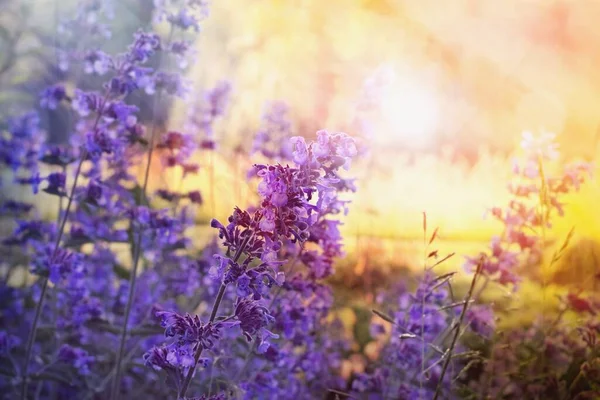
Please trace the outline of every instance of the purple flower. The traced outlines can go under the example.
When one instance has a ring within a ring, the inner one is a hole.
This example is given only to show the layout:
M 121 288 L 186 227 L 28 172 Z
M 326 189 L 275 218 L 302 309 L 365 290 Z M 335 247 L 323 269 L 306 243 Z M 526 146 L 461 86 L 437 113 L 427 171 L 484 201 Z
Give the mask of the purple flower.
M 67 344 L 63 344 L 59 350 L 58 356 L 58 360 L 64 363 L 68 364 L 72 366 L 82 375 L 89 375 L 91 365 L 95 362 L 95 357 L 88 354 L 88 352 L 80 348 L 74 347 Z
M 341 254 L 341 240 L 338 227 L 339 221 L 327 217 L 339 212 L 343 205 L 336 197 L 337 191 L 350 190 L 336 173 L 353 153 L 341 144 L 348 137 L 343 134 L 332 134 L 327 138 L 329 145 L 328 152 L 317 160 L 312 154 L 312 144 L 306 146 L 306 164 L 297 166 L 267 165 L 255 165 L 261 199 L 259 206 L 247 211 L 236 207 L 225 224 L 213 219 L 210 225 L 217 230 L 226 252 L 214 255 L 215 262 L 207 265 L 208 273 L 215 281 L 206 280 L 206 295 L 217 293 L 215 284 L 220 285 L 218 298 L 210 315 L 221 327 L 239 326 L 242 334 L 249 341 L 256 341 L 255 351 L 250 356 L 261 355 L 247 361 L 248 367 L 263 371 L 250 382 L 244 380 L 240 385 L 251 396 L 286 396 L 291 395 L 310 398 L 309 394 L 323 393 L 326 388 L 343 386 L 339 380 L 327 378 L 339 365 L 342 345 L 328 338 L 325 334 L 331 324 L 324 321 L 333 302 L 331 289 L 316 280 L 331 274 L 333 258 Z M 161 315 L 167 336 L 177 339 L 172 344 L 165 346 L 166 351 L 152 350 L 147 359 L 155 358 L 151 365 L 166 369 L 166 365 L 172 366 L 178 377 L 196 368 L 190 360 L 204 325 L 199 317 L 164 311 Z M 211 347 L 209 354 L 215 356 L 215 362 L 206 368 L 228 368 L 225 364 L 236 363 L 229 355 L 239 349 L 241 353 L 247 352 L 236 339 L 236 329 L 219 332 L 219 343 Z M 301 249 L 300 243 L 310 241 L 316 250 L 302 251 L 297 262 L 308 267 L 287 279 L 282 271 L 278 270 L 285 260 Z M 167 134 L 158 145 L 172 157 L 177 157 L 185 142 L 183 134 Z M 228 307 L 234 293 L 237 295 L 232 311 L 219 317 L 219 308 Z M 208 122 L 218 111 L 218 107 L 205 107 Z M 273 341 L 280 337 L 279 331 L 290 341 L 286 344 Z M 325 354 L 328 348 L 336 348 L 334 358 Z M 285 394 L 277 387 L 279 379 L 286 388 Z M 306 371 L 305 379 L 298 376 L 298 369 Z M 275 295 L 271 290 L 274 285 L 281 291 Z M 229 285 L 235 285 L 236 292 L 226 290 Z M 265 306 L 271 300 L 273 311 Z
M 6 356 L 12 349 L 17 347 L 17 346 L 21 345 L 22 341 L 19 337 L 10 334 L 3 330 L 0 333 L 0 354 Z
M 204 95 L 207 107 L 205 113 L 213 119 L 223 114 L 225 110 L 225 108 L 229 102 L 229 98 L 231 94 L 232 87 L 229 81 L 219 81 L 212 90 L 207 91 Z
M 102 105 L 103 100 L 100 94 L 96 92 L 85 92 L 79 89 L 75 89 L 75 95 L 72 104 L 73 109 L 82 117 L 88 116 L 92 112 L 100 111 L 99 110 Z
M 168 361 L 169 353 L 169 349 L 163 346 L 159 347 L 154 347 L 149 351 L 145 353 L 143 357 L 145 364 L 151 366 L 156 370 L 165 370 L 174 369 L 174 366 Z
M 175 131 L 169 131 L 162 137 L 160 142 L 156 148 L 168 150 L 162 154 L 163 165 L 170 167 L 180 166 L 183 170 L 184 176 L 189 173 L 192 173 L 193 164 L 189 164 L 189 160 L 193 155 L 197 147 L 197 144 L 192 135 L 182 133 Z
M 62 196 L 66 195 L 65 192 L 66 177 L 64 173 L 60 172 L 53 173 L 48 175 L 46 179 L 49 185 L 43 190 L 47 193 Z
M 250 341 L 253 335 L 263 331 L 270 324 L 274 322 L 274 318 L 269 313 L 268 309 L 260 304 L 256 301 L 247 299 L 241 299 L 236 303 L 235 314 L 244 335 Z
M 129 58 L 132 62 L 143 63 L 147 61 L 160 47 L 160 38 L 157 34 L 153 33 L 146 33 L 142 31 L 138 31 L 134 36 L 134 40 L 133 44 L 129 48 Z
M 17 117 L 8 119 L 8 128 L 6 134 L 0 135 L 0 162 L 12 169 L 14 172 L 21 168 L 26 169 L 33 174 L 37 173 L 38 167 L 38 163 L 41 151 L 41 144 L 44 137 L 44 132 L 40 130 L 39 124 L 40 122 L 39 117 L 35 112 L 30 112 Z
M 198 191 L 189 191 L 187 195 L 189 199 L 192 203 L 198 204 L 202 204 L 203 202 L 203 200 L 200 192 Z
M 71 149 L 67 147 L 55 146 L 49 146 L 46 152 L 40 159 L 41 162 L 51 165 L 62 166 L 66 166 L 70 164 L 76 160 Z
M 51 239 L 56 233 L 56 225 L 54 224 L 41 221 L 31 220 L 33 221 L 17 221 L 17 226 L 11 236 L 4 239 L 2 243 L 6 245 L 25 245 L 34 242 L 42 241 L 45 239 Z
M 199 22 L 187 9 L 181 8 L 177 14 L 172 14 L 167 18 L 169 22 L 176 26 L 185 31 L 190 28 L 193 28 L 197 33 L 200 29 Z
M 138 89 L 147 87 L 152 84 L 153 77 L 152 76 L 153 71 L 151 68 L 143 67 L 132 64 L 127 64 L 121 68 L 121 74 L 111 79 L 111 81 L 106 85 L 113 94 L 126 95 L 131 93 Z
M 179 199 L 180 195 L 177 193 L 162 189 L 159 189 L 156 193 L 160 198 L 165 200 L 169 202 L 172 202 L 178 199 Z
M 187 400 L 226 400 L 228 396 L 224 393 L 220 393 L 218 394 L 212 395 L 208 395 L 204 394 L 199 397 L 195 397 L 184 399 Z
M 203 132 L 206 137 L 201 140 L 201 148 L 206 149 L 214 149 L 216 146 L 213 136 L 213 126 L 217 119 L 224 114 L 225 110 L 230 98 L 232 87 L 228 81 L 221 81 L 216 84 L 214 88 L 204 92 L 201 96 L 195 99 L 195 104 L 189 108 L 188 119 L 186 125 L 186 129 L 193 133 Z
M 103 192 L 102 186 L 96 181 L 92 180 L 89 183 L 85 193 L 85 201 L 91 204 L 98 205 L 101 203 Z
M 182 299 L 200 295 L 207 301 L 218 289 L 206 275 L 210 265 L 203 258 L 201 263 L 190 242 L 188 229 L 194 224 L 194 208 L 189 203 L 202 203 L 199 191 L 167 193 L 176 199 L 190 199 L 168 209 L 156 210 L 146 193 L 138 193 L 137 165 L 145 162 L 150 140 L 144 137 L 145 126 L 137 119 L 138 109 L 126 103 L 126 96 L 139 89 L 152 88 L 174 94 L 183 94 L 182 78 L 154 59 L 158 51 L 168 51 L 183 66 L 193 40 L 175 42 L 162 46 L 158 34 L 138 32 L 128 52 L 114 57 L 96 49 L 106 47 L 103 41 L 109 33 L 104 21 L 111 16 L 106 1 L 91 0 L 78 3 L 70 20 L 59 25 L 58 69 L 65 70 L 67 62 L 80 62 L 85 73 L 107 77 L 103 87 L 91 80 L 68 96 L 61 85 L 51 86 L 42 93 L 41 106 L 53 109 L 69 104 L 77 117 L 71 134 L 69 146 L 47 146 L 35 112 L 7 120 L 0 138 L 0 164 L 13 170 L 11 178 L 53 194 L 65 195 L 66 172 L 78 174 L 74 197 L 67 202 L 52 201 L 51 208 L 62 207 L 60 214 L 66 218 L 65 233 L 57 237 L 57 223 L 47 223 L 33 219 L 41 212 L 26 204 L 5 199 L 0 204 L 0 212 L 4 218 L 15 214 L 32 220 L 15 222 L 16 229 L 1 240 L 4 247 L 0 261 L 3 281 L 12 280 L 15 268 L 30 268 L 42 277 L 10 290 L 0 285 L 0 320 L 6 329 L 0 333 L 0 348 L 14 376 L 39 376 L 37 381 L 27 381 L 25 389 L 34 397 L 34 387 L 39 387 L 38 397 L 80 398 L 90 394 L 106 398 L 108 389 L 91 393 L 90 386 L 114 366 L 119 346 L 119 331 L 124 325 L 135 339 L 124 341 L 125 353 L 133 355 L 130 361 L 123 359 L 122 377 L 116 380 L 122 397 L 136 397 L 134 384 L 148 385 L 139 395 L 160 398 L 172 396 L 156 379 L 156 374 L 145 374 L 140 365 L 141 354 L 134 352 L 135 345 L 151 348 L 161 341 L 147 325 L 150 311 L 155 306 L 180 311 L 184 305 Z M 196 362 L 194 355 L 200 348 L 207 351 L 198 361 L 207 370 L 214 367 L 213 357 L 222 351 L 217 341 L 234 330 L 224 333 L 222 328 L 232 324 L 181 314 L 163 316 L 169 345 L 154 348 L 144 359 L 151 364 L 168 370 L 169 378 L 178 378 Z M 190 31 L 197 27 L 199 1 L 169 1 L 169 9 L 175 9 L 173 24 Z M 178 149 L 161 149 L 161 153 L 173 152 L 176 166 L 188 174 L 198 169 L 189 159 L 202 141 L 189 135 Z M 30 357 L 25 361 L 25 348 L 16 351 L 14 337 L 22 339 L 36 332 Z M 73 52 L 67 48 L 76 41 L 85 42 L 89 51 Z M 139 250 L 140 273 L 131 277 L 131 264 Z M 17 380 L 10 385 L 1 385 L 9 397 L 20 389 Z M 248 249 L 258 260 L 261 241 L 257 237 Z M 123 259 L 119 253 L 127 247 L 132 253 L 131 259 Z M 54 166 L 48 172 L 40 172 L 39 162 Z M 66 168 L 82 156 L 80 168 Z M 32 329 L 35 314 L 39 323 Z M 49 385 L 48 376 L 57 378 Z M 130 277 L 139 285 L 127 283 Z
M 85 73 L 90 74 L 104 75 L 113 68 L 113 61 L 111 57 L 107 54 L 101 51 L 93 50 L 86 53 L 83 60 L 84 62 L 84 69 Z
M 15 137 L 21 139 L 26 139 L 28 138 L 33 139 L 35 135 L 39 133 L 39 127 L 40 119 L 38 114 L 32 111 L 22 115 L 17 118 L 11 118 L 9 121 L 9 126 L 8 131 Z
M 266 157 L 275 161 L 283 163 L 288 160 L 292 160 L 292 150 L 295 143 L 291 139 L 292 125 L 288 114 L 289 108 L 284 102 L 273 102 L 265 112 L 262 117 L 261 129 L 257 133 L 254 139 L 251 154 L 260 152 Z
M 86 132 L 86 139 L 87 139 L 85 144 L 89 157 L 93 159 L 97 159 L 103 154 L 110 154 L 115 152 L 119 144 L 119 142 L 113 138 L 110 132 L 104 129 L 94 129 L 96 130 Z
M 176 73 L 159 72 L 149 80 L 145 86 L 145 90 L 147 94 L 152 95 L 161 90 L 164 90 L 167 94 L 182 97 L 188 92 L 188 88 L 180 75 Z
M 301 166 L 307 164 L 309 157 L 308 149 L 304 138 L 298 136 L 290 139 L 293 146 L 293 153 L 292 151 L 293 160 L 296 164 Z
M 489 337 L 493 334 L 495 326 L 494 314 L 492 309 L 488 306 L 480 305 L 473 305 L 468 308 L 466 318 L 472 331 L 485 337 Z
M 67 278 L 69 274 L 80 267 L 80 256 L 60 248 L 55 251 L 53 245 L 47 245 L 43 253 L 38 255 L 34 262 L 34 272 L 39 273 L 47 274 L 50 280 L 54 283 L 56 283 L 63 279 Z
M 11 169 L 15 172 L 20 169 L 26 169 L 33 175 L 37 174 L 40 155 L 42 151 L 42 144 L 45 138 L 45 134 L 39 127 L 40 120 L 38 115 L 34 112 L 30 112 L 15 118 L 8 118 L 8 129 L 0 137 L 0 162 Z
M 450 299 L 445 285 L 440 285 L 438 279 L 429 272 L 421 278 L 414 292 L 406 291 L 403 287 L 395 299 L 397 304 L 385 305 L 392 310 L 386 313 L 393 321 L 391 335 L 381 352 L 376 364 L 368 367 L 372 372 L 360 375 L 353 381 L 353 390 L 362 393 L 382 394 L 389 393 L 390 388 L 401 386 L 397 398 L 406 399 L 431 398 L 439 383 L 446 343 L 444 338 L 449 327 L 453 326 L 460 311 L 458 307 L 444 307 Z M 445 392 L 450 391 L 451 383 L 458 377 L 453 375 L 466 365 L 469 359 L 465 357 L 451 361 L 450 367 L 444 376 L 442 387 Z M 460 343 L 452 350 L 455 354 L 465 352 Z M 379 334 L 381 326 L 377 323 L 374 330 Z M 443 397 L 452 397 L 449 392 Z M 468 327 L 470 322 L 464 321 Z
M 327 131 L 322 130 L 317 132 L 317 141 L 312 148 L 314 156 L 318 158 L 323 158 L 329 156 L 331 152 L 330 147 L 330 139 L 329 135 Z
M 170 337 L 177 337 L 181 343 L 190 344 L 200 344 L 203 348 L 208 349 L 212 348 L 216 342 L 220 337 L 220 333 L 221 325 L 209 323 L 203 324 L 198 316 L 192 316 L 188 314 L 183 316 L 173 312 L 163 311 L 156 314 L 162 321 L 161 325 L 165 328 L 165 336 Z
M 34 206 L 31 204 L 25 203 L 12 200 L 9 200 L 2 203 L 0 207 L 0 214 L 8 214 L 19 215 L 28 213 Z
M 240 297 L 246 297 L 252 293 L 251 289 L 250 288 L 251 278 L 246 274 L 242 274 L 237 280 L 237 295 Z
M 352 389 L 360 393 L 384 391 L 389 372 L 387 369 L 377 369 L 374 373 L 370 374 L 358 374 L 355 378 L 352 383 Z
M 15 182 L 21 185 L 31 185 L 34 194 L 37 194 L 39 190 L 39 186 L 43 181 L 44 179 L 40 177 L 39 173 L 34 174 L 34 175 L 27 178 L 17 178 L 16 177 Z
M 103 118 L 108 122 L 112 122 L 117 121 L 126 127 L 130 127 L 135 125 L 137 121 L 137 118 L 134 114 L 139 111 L 137 107 L 128 105 L 119 101 L 110 103 L 106 108 L 103 113 Z
M 184 40 L 179 41 L 172 41 L 170 48 L 170 52 L 176 56 L 178 63 L 179 68 L 186 68 L 189 64 L 189 59 L 193 56 L 192 49 L 192 42 Z
M 58 106 L 60 102 L 66 98 L 66 92 L 64 86 L 59 84 L 48 87 L 41 94 L 40 104 L 42 108 L 45 108 L 53 110 Z

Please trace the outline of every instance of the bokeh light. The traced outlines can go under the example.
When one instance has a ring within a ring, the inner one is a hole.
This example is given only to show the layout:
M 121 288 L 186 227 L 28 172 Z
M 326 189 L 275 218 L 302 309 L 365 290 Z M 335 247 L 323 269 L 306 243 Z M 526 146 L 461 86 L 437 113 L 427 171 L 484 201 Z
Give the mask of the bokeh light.
M 439 121 L 439 105 L 433 91 L 421 83 L 408 77 L 402 77 L 393 80 L 383 91 L 381 101 L 381 108 L 382 116 L 388 124 L 387 128 L 379 133 L 382 142 L 399 143 L 410 148 L 414 147 L 419 148 L 432 144 Z

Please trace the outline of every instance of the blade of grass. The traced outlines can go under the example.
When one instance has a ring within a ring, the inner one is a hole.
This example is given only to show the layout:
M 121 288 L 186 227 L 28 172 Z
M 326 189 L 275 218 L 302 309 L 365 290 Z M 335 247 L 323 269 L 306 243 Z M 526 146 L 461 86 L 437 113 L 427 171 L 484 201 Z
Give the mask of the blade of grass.
M 436 389 L 433 400 L 437 400 L 439 398 L 443 384 L 443 380 L 451 359 L 452 359 L 452 354 L 456 345 L 460 331 L 460 327 L 462 324 L 466 315 L 467 308 L 474 290 L 477 279 L 481 271 L 482 265 L 483 265 L 484 257 L 481 257 L 474 275 L 466 298 L 459 318 L 451 344 L 448 350 L 450 355 L 445 359 L 440 376 L 438 384 L 436 387 Z

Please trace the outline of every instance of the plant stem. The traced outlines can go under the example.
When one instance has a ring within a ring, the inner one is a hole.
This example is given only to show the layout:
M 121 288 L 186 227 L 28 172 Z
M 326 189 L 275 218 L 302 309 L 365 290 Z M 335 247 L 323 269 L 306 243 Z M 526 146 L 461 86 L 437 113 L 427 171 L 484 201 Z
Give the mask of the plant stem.
M 25 364 L 23 371 L 23 379 L 21 391 L 21 400 L 26 400 L 27 394 L 27 379 L 29 363 L 31 357 L 31 353 L 35 339 L 38 324 L 48 285 L 48 277 L 42 277 L 42 289 L 40 294 L 40 298 L 37 304 L 31 330 L 28 339 L 26 350 Z M 51 261 L 55 257 L 60 245 L 66 224 L 70 213 L 75 191 L 77 187 L 78 179 L 81 174 L 82 165 L 88 156 L 87 148 L 83 147 L 80 156 L 76 170 L 74 181 L 68 199 L 67 206 L 65 210 L 65 214 L 62 221 L 51 258 Z M 108 102 L 110 94 L 110 90 L 108 87 L 104 93 L 101 105 L 99 108 L 91 132 L 95 131 L 97 128 L 106 105 Z
M 425 294 L 421 294 L 421 335 L 423 336 L 423 340 L 421 348 L 421 370 L 419 376 L 419 400 L 421 399 L 421 395 L 423 388 L 423 376 L 425 369 L 425 358 L 426 344 L 424 339 L 425 325 L 424 316 L 425 318 Z M 423 255 L 423 272 L 424 276 L 423 279 L 426 279 L 427 263 L 427 252 L 428 248 L 427 241 L 427 216 L 426 212 L 423 212 Z
M 580 383 L 584 376 L 583 377 L 583 373 L 580 369 L 580 371 L 572 382 L 569 386 L 565 399 L 565 400 L 568 399 L 570 395 L 574 395 L 576 393 L 574 393 L 579 383 Z
M 141 256 L 143 230 L 139 227 L 137 234 L 133 265 L 130 275 L 127 301 L 125 311 L 123 326 L 121 331 L 119 349 L 116 364 L 116 371 L 112 387 L 110 399 L 114 400 L 118 398 L 119 394 L 121 371 L 121 364 L 124 352 L 127 333 L 127 328 L 132 308 L 138 267 Z M 149 177 L 150 166 L 151 164 L 155 139 L 155 125 L 153 125 L 149 145 L 149 149 L 146 164 L 144 180 L 142 192 L 140 196 L 139 203 L 141 204 L 143 199 L 146 199 L 146 194 Z M 160 94 L 157 98 L 159 100 Z
M 194 358 L 194 362 L 185 377 L 181 388 L 178 395 L 178 399 L 184 399 L 194 373 L 198 362 L 203 350 L 203 346 L 198 346 Z M 211 324 L 215 319 L 226 290 L 227 284 L 222 283 L 220 287 L 216 298 L 212 308 L 209 320 Z M 237 250 L 233 260 L 234 263 L 238 261 L 246 246 L 253 236 L 253 234 L 249 234 Z
M 254 356 L 254 352 L 257 347 L 257 343 L 256 340 L 250 348 L 244 360 L 244 364 L 238 373 L 236 374 L 235 381 L 242 377 L 247 368 Z M 300 247 L 300 248 L 289 269 L 286 273 L 286 277 L 291 275 L 295 269 L 304 250 L 304 241 Z M 282 286 L 279 286 L 276 291 L 267 308 L 271 310 L 274 304 L 278 297 L 282 292 Z
M 481 257 L 471 283 L 468 294 L 455 328 L 455 332 L 445 360 L 442 369 L 433 400 L 437 400 L 441 392 L 443 384 L 443 380 L 451 359 L 453 351 L 457 342 L 460 332 L 460 328 L 464 320 L 468 306 L 474 290 L 477 279 L 483 265 L 484 257 Z
M 194 363 L 186 375 L 180 391 L 178 395 L 178 399 L 184 399 L 197 365 L 203 351 L 203 347 L 199 345 L 194 356 Z M 221 284 L 210 315 L 209 323 L 212 323 L 216 317 L 217 312 L 221 302 L 225 294 L 226 284 Z
M 134 256 L 133 264 L 129 280 L 128 297 L 125 310 L 123 325 L 120 337 L 119 349 L 116 362 L 116 368 L 110 398 L 112 400 L 118 400 L 119 396 L 121 373 L 121 364 L 125 349 L 128 325 L 134 298 L 138 267 L 141 256 L 143 231 L 140 226 L 138 231 Z M 141 206 L 143 199 L 148 203 L 147 196 L 147 189 L 151 164 L 155 145 L 156 135 L 156 123 L 153 121 L 150 137 L 148 154 L 147 158 L 142 191 L 138 202 Z M 154 101 L 153 109 L 155 110 L 160 103 L 163 91 L 159 91 Z M 171 25 L 166 44 L 166 49 L 170 45 L 174 31 L 174 26 Z M 162 53 L 160 53 L 158 63 L 159 69 L 162 63 Z
M 110 372 L 102 381 L 94 391 L 89 391 L 85 398 L 82 400 L 91 400 L 94 396 L 102 391 L 110 381 L 112 377 L 116 372 L 116 368 L 113 368 Z M 140 338 L 129 352 L 125 356 L 123 361 L 128 361 L 132 358 L 134 354 L 137 349 L 137 345 L 143 340 Z
M 55 326 L 58 316 L 58 306 L 57 289 L 58 288 L 54 287 L 55 294 L 52 297 L 52 326 Z M 58 210 L 56 223 L 60 225 L 61 219 L 61 215 L 63 207 L 63 196 L 59 196 L 58 203 Z M 51 347 L 57 350 L 57 354 L 60 346 L 57 340 L 56 334 L 53 334 Z M 55 398 L 57 389 L 58 389 L 57 385 L 52 385 L 51 392 L 51 398 Z M 39 393 L 44 382 L 40 382 L 38 389 L 38 394 L 36 394 L 36 399 L 39 398 Z M 66 166 L 63 166 L 61 171 L 66 177 L 67 170 Z
M 26 347 L 25 360 L 22 377 L 23 380 L 21 388 L 21 400 L 26 400 L 27 394 L 27 385 L 29 366 L 33 345 L 34 344 L 40 317 L 48 287 L 49 277 L 41 277 L 42 283 L 40 298 L 37 303 L 30 333 L 29 334 Z M 78 163 L 74 180 L 70 193 L 64 216 L 62 220 L 51 258 L 51 261 L 55 257 L 60 245 L 64 232 L 67 220 L 69 216 L 75 192 L 83 163 L 87 157 L 87 150 L 83 149 Z M 96 129 L 96 127 L 107 100 L 106 96 L 97 118 L 93 129 Z
M 209 174 L 210 196 L 210 203 L 211 211 L 212 215 L 216 215 L 216 200 L 215 189 L 216 191 L 215 184 L 215 178 L 214 151 L 210 149 L 209 156 L 209 161 L 210 165 L 209 170 Z
M 541 258 L 540 272 L 542 283 L 542 302 L 544 306 L 546 303 L 547 271 L 545 266 L 544 255 L 543 253 L 546 246 L 548 216 L 549 210 L 547 206 L 548 202 L 548 189 L 542 156 L 538 156 L 538 165 L 541 183 L 539 201 L 541 225 L 542 241 L 540 250 Z M 545 307 L 542 305 L 541 316 L 542 332 L 545 337 L 548 334 L 545 329 L 546 323 L 546 312 Z M 545 362 L 545 353 L 543 350 L 540 355 L 542 364 Z

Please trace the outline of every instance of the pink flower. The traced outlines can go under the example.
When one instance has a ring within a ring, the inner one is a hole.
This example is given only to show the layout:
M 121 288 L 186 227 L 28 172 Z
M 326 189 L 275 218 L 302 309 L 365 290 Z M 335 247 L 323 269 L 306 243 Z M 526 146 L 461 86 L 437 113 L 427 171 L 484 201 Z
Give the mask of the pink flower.
M 292 155 L 293 161 L 297 164 L 301 166 L 306 164 L 308 160 L 308 149 L 304 138 L 299 136 L 295 136 L 290 139 L 293 147 Z
M 558 158 L 559 154 L 558 149 L 558 145 L 555 141 L 556 134 L 544 131 L 540 134 L 536 136 L 531 131 L 525 131 L 522 135 L 523 138 L 520 146 L 531 156 L 539 157 L 545 160 L 554 160 Z

